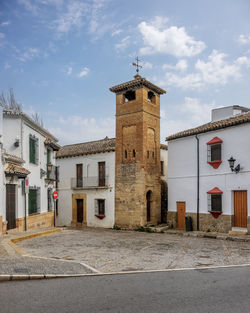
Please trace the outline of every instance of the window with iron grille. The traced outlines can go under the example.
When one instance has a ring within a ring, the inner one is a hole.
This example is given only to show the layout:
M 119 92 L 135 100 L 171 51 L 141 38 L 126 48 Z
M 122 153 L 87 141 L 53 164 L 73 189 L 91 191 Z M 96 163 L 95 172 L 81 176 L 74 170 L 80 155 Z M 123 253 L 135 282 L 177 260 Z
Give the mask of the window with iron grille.
M 95 215 L 98 216 L 104 217 L 105 215 L 105 199 L 95 199 Z
M 53 209 L 53 204 L 52 193 L 52 189 L 50 188 L 49 187 L 47 191 L 48 199 L 48 211 L 54 210 Z
M 208 194 L 208 211 L 210 211 L 221 212 L 222 210 L 222 195 L 220 194 Z

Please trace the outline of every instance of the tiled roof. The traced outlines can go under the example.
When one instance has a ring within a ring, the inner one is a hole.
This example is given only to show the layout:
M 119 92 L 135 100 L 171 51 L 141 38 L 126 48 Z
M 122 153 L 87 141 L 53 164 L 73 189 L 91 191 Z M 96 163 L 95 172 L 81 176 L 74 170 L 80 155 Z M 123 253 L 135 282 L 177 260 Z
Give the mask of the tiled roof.
M 9 161 L 16 164 L 21 164 L 26 162 L 21 158 L 18 156 L 14 154 L 12 154 L 5 152 L 3 155 L 4 158 L 7 163 Z
M 167 137 L 166 136 L 166 141 L 170 141 L 176 139 L 189 136 L 216 130 L 221 129 L 228 127 L 236 126 L 241 124 L 248 123 L 250 122 L 250 112 L 242 114 L 238 115 L 237 115 L 233 117 L 218 121 L 208 123 L 195 128 L 190 129 L 176 133 Z
M 21 178 L 25 177 L 30 174 L 30 171 L 21 166 L 11 163 L 9 163 L 7 169 L 6 167 L 5 173 L 8 175 L 16 175 Z
M 142 87 L 143 86 L 144 86 L 152 90 L 158 94 L 165 94 L 166 92 L 166 91 L 155 85 L 139 75 L 135 75 L 134 77 L 135 79 L 131 81 L 111 87 L 109 91 L 117 93 L 127 91 L 128 89 L 135 88 L 137 89 Z
M 54 151 L 58 151 L 59 150 L 61 146 L 54 141 L 47 137 L 44 142 L 44 144 L 51 147 Z
M 71 157 L 76 156 L 91 154 L 106 152 L 115 151 L 115 138 L 106 138 L 101 140 L 82 143 L 63 146 L 57 153 L 57 158 Z
M 61 147 L 56 156 L 58 158 L 72 157 L 77 156 L 92 154 L 107 152 L 115 151 L 115 145 L 116 139 L 114 138 L 110 138 L 106 137 L 106 138 L 101 140 L 82 143 L 76 144 L 68 145 Z M 161 149 L 167 150 L 168 146 L 164 144 L 161 144 Z

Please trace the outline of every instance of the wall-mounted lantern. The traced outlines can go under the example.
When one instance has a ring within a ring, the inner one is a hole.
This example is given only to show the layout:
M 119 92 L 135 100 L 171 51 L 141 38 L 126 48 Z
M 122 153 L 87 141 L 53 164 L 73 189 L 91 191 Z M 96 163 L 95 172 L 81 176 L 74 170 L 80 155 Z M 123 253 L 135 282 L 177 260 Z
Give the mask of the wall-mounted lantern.
M 234 157 L 232 155 L 230 159 L 228 159 L 229 165 L 231 169 L 231 171 L 236 173 L 237 174 L 240 170 L 240 164 L 238 164 L 235 168 L 234 166 L 236 159 L 232 158 Z
M 48 172 L 51 172 L 52 170 L 52 164 L 47 164 L 47 168 Z
M 15 147 L 19 147 L 20 143 L 20 141 L 19 137 L 16 137 L 15 140 L 14 145 Z
M 46 171 L 42 169 L 40 169 L 40 178 L 44 177 L 46 175 Z

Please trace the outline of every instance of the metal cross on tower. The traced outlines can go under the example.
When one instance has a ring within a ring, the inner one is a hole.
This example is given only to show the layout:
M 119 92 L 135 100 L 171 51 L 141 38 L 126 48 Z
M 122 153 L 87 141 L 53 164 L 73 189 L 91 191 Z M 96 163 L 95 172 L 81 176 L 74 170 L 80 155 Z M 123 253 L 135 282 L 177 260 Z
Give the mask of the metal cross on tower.
M 139 68 L 142 68 L 141 64 L 140 66 L 139 63 L 140 61 L 138 57 L 136 57 L 135 61 L 136 59 L 136 63 L 133 62 L 132 65 L 135 66 L 136 66 L 136 71 L 138 75 L 139 72 Z

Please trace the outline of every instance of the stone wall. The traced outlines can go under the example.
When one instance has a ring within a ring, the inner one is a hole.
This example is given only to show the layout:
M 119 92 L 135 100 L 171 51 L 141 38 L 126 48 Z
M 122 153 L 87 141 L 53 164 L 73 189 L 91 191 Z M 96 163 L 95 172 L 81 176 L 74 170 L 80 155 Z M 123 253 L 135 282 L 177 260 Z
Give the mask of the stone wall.
M 232 228 L 234 224 L 234 219 L 233 215 L 227 215 L 223 214 L 218 217 L 219 218 L 215 218 L 210 214 L 199 213 L 199 227 L 200 231 L 213 232 L 218 232 L 225 233 L 229 232 Z M 168 212 L 167 217 L 167 222 L 170 228 L 174 228 L 174 230 L 177 226 L 177 212 Z M 193 231 L 197 229 L 197 214 L 195 213 L 188 213 L 187 211 L 186 216 L 191 216 L 192 220 L 193 227 Z M 250 217 L 248 217 L 248 229 L 250 232 Z

